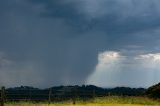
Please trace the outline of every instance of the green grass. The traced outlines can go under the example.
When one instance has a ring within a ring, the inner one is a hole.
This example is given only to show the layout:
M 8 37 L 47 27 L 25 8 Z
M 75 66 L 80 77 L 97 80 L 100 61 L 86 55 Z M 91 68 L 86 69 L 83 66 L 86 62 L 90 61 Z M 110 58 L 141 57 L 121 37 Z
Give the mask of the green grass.
M 109 103 L 114 104 L 134 104 L 149 105 L 160 105 L 160 101 L 158 100 L 148 99 L 150 98 L 144 97 L 125 97 L 111 96 L 112 97 L 97 98 L 94 100 L 94 103 L 105 104 L 111 104 Z
M 6 103 L 5 106 L 160 106 L 160 100 L 155 100 L 144 97 L 126 97 L 114 96 L 111 96 L 107 97 L 103 97 L 89 100 L 85 101 L 85 102 L 81 100 L 77 100 L 76 103 L 76 105 L 73 105 L 71 99 L 70 101 L 66 101 L 62 103 L 52 104 L 48 105 L 47 103 L 35 103 L 27 102 L 11 103 Z

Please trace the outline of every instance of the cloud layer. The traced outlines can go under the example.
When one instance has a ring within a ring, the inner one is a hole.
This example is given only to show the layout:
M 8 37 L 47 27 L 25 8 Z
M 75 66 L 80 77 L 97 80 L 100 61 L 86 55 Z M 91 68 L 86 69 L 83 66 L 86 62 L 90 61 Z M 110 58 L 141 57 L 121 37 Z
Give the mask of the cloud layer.
M 154 84 L 159 83 L 160 79 L 159 77 L 160 75 L 160 57 L 159 59 L 160 54 L 146 54 L 138 56 L 132 57 L 128 57 L 118 53 L 118 52 L 105 51 L 105 52 L 99 54 L 98 59 L 98 63 L 95 69 L 95 70 L 90 76 L 86 82 L 86 84 L 91 84 L 103 87 L 115 87 L 120 86 L 120 87 L 124 86 L 137 87 L 148 87 Z
M 94 71 L 95 66 L 100 62 L 96 59 L 100 54 L 106 51 L 115 51 L 119 54 L 114 55 L 120 56 L 120 61 L 123 58 L 125 70 L 127 79 L 128 77 L 129 79 L 133 72 L 134 72 L 135 76 L 141 75 L 137 71 L 130 71 L 131 70 L 139 70 L 133 66 L 128 69 L 130 61 L 132 64 L 144 60 L 139 58 L 145 57 L 146 54 L 150 54 L 149 58 L 156 58 L 151 55 L 160 53 L 160 33 L 159 29 L 160 23 L 159 24 L 160 2 L 157 0 L 120 0 L 67 0 L 16 0 L 12 1 L 8 0 L 1 0 L 0 3 L 0 54 L 0 85 L 5 85 L 9 86 L 18 85 L 32 85 L 40 87 L 46 87 L 54 85 L 69 84 L 83 84 Z M 150 80 L 143 86 L 149 86 L 152 82 Z M 114 64 L 121 64 L 114 61 L 110 60 L 114 66 Z M 138 83 L 135 82 L 132 86 L 143 83 L 143 81 Z M 142 71 L 143 74 L 149 77 L 145 71 Z M 125 84 L 130 86 L 131 81 Z M 144 66 L 140 70 L 146 70 Z M 135 57 L 139 60 L 134 60 L 133 57 Z M 120 81 L 121 76 L 117 75 Z M 2 52 L 4 56 L 1 56 Z M 132 78 L 133 80 L 138 78 Z M 157 83 L 158 79 L 155 80 Z M 113 67 L 109 67 L 114 69 Z

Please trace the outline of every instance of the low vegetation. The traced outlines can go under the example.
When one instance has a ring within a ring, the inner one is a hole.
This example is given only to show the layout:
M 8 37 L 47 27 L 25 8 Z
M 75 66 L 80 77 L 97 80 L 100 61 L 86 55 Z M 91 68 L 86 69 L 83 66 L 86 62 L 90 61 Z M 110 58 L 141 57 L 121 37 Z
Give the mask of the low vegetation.
M 86 101 L 80 100 L 76 100 L 76 104 L 74 105 L 79 106 L 160 106 L 160 100 L 151 99 L 146 97 L 131 97 L 125 96 L 127 97 L 121 96 L 106 96 L 108 97 L 103 97 L 92 99 Z M 48 106 L 48 104 L 49 103 L 39 103 L 23 102 L 14 102 L 10 103 L 6 103 L 5 106 Z M 68 101 L 51 104 L 49 106 L 74 106 L 73 102 L 71 101 L 73 100 L 68 100 Z

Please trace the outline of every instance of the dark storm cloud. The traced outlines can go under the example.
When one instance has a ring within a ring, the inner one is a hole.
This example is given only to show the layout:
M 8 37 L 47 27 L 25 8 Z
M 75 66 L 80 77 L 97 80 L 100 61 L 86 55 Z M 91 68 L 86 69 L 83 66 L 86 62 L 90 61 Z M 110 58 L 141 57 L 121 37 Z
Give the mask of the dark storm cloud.
M 9 86 L 16 84 L 17 86 L 22 84 L 27 85 L 42 86 L 40 87 L 64 84 L 83 84 L 88 76 L 92 73 L 97 63 L 97 57 L 100 51 L 113 50 L 122 52 L 127 55 L 134 55 L 151 52 L 159 52 L 159 30 L 160 7 L 159 9 L 160 2 L 156 0 L 148 1 L 150 0 L 124 0 L 120 1 L 116 0 L 44 0 L 17 0 L 13 1 L 9 0 L 1 0 L 0 7 L 0 53 L 5 54 L 5 56 L 0 54 L 0 65 L 5 64 L 1 69 L 1 84 Z M 9 80 L 5 79 L 10 76 Z M 16 76 L 18 73 L 19 77 Z
M 157 36 L 148 37 L 148 35 L 139 35 L 135 36 L 134 34 L 140 32 L 152 31 L 153 30 L 158 29 L 160 24 L 159 21 L 160 16 L 159 13 L 160 13 L 159 8 L 159 2 L 156 0 L 151 1 L 145 0 L 139 1 L 135 0 L 130 0 L 126 1 L 126 0 L 121 1 L 113 0 L 99 0 L 101 1 L 93 0 L 80 0 L 82 1 L 67 0 L 64 2 L 63 0 L 55 1 L 50 0 L 46 1 L 39 1 L 29 0 L 37 4 L 41 3 L 45 4 L 46 10 L 46 11 L 41 13 L 40 15 L 45 14 L 45 16 L 49 18 L 53 18 L 56 17 L 65 19 L 65 22 L 70 25 L 73 26 L 77 33 L 82 33 L 82 34 L 88 31 L 97 31 L 104 32 L 109 40 L 109 41 L 106 42 L 116 42 L 121 43 L 125 41 L 127 45 L 130 41 L 130 45 L 134 44 L 134 43 L 139 45 L 139 42 L 143 43 L 143 41 L 146 41 L 152 39 L 157 39 Z M 77 10 L 78 12 L 75 11 Z M 129 40 L 132 39 L 134 40 Z
M 35 85 L 31 82 L 37 82 L 36 86 L 45 86 L 43 85 L 49 86 L 63 84 L 78 84 L 83 83 L 85 79 L 92 69 L 96 64 L 96 57 L 98 53 L 98 49 L 100 45 L 96 45 L 97 40 L 101 41 L 101 38 L 98 38 L 94 33 L 88 32 L 88 34 L 92 34 L 94 36 L 88 36 L 86 32 L 86 37 L 73 37 L 76 36 L 81 36 L 80 34 L 75 32 L 73 27 L 66 24 L 65 20 L 60 18 L 60 19 L 56 17 L 51 19 L 46 19 L 42 16 L 38 14 L 35 8 L 30 9 L 28 8 L 33 6 L 29 4 L 25 4 L 24 0 L 21 4 L 20 0 L 12 9 L 9 8 L 4 10 L 2 14 L 4 13 L 4 18 L 0 21 L 5 23 L 1 26 L 1 50 L 9 57 L 8 61 L 13 61 L 13 65 L 4 67 L 1 70 L 1 72 L 4 77 L 2 77 L 1 83 L 8 85 L 15 85 L 11 83 L 15 83 L 17 85 L 23 84 L 30 85 Z M 29 6 L 24 9 L 26 13 L 20 12 L 24 10 L 19 7 L 24 4 Z M 12 76 L 8 82 L 7 82 L 5 78 L 11 75 Z M 97 50 L 90 46 L 94 46 L 89 42 L 93 42 Z M 8 3 L 6 0 L 4 3 Z M 15 76 L 19 73 L 17 77 Z M 41 8 L 41 4 L 40 7 L 37 8 Z M 83 60 L 87 59 L 87 61 Z
M 98 30 L 106 31 L 108 33 L 117 33 L 115 34 L 124 33 L 122 34 L 127 33 L 136 32 L 148 29 L 153 29 L 159 27 L 160 24 L 158 20 L 159 20 L 160 15 L 159 14 L 158 5 L 156 0 L 151 1 L 145 0 L 139 1 L 129 0 L 130 2 L 123 0 L 122 2 L 115 0 L 102 0 L 98 1 L 94 0 L 80 0 L 82 1 L 66 0 L 65 2 L 62 0 L 56 1 L 50 0 L 44 1 L 46 0 L 28 0 L 34 4 L 44 4 L 45 6 L 46 11 L 39 14 L 46 17 L 55 18 L 55 17 L 60 18 L 65 18 L 65 20 L 70 22 L 70 24 L 75 25 L 79 25 L 84 27 L 85 25 L 91 28 L 91 29 Z M 86 12 L 89 14 L 85 14 L 87 8 L 84 7 L 92 7 L 88 9 L 93 9 L 92 12 Z M 92 5 L 92 1 L 98 4 L 96 6 Z M 87 17 L 91 17 L 90 20 L 86 18 Z M 98 12 L 96 8 L 100 8 Z M 77 12 L 77 10 L 83 11 L 81 12 Z M 130 6 L 125 6 L 127 5 L 128 2 Z M 85 2 L 89 3 L 85 5 Z M 95 16 L 93 18 L 93 12 Z M 103 14 L 100 13 L 103 11 Z M 84 14 L 85 15 L 87 15 L 85 18 Z M 103 5 L 101 4 L 104 3 Z

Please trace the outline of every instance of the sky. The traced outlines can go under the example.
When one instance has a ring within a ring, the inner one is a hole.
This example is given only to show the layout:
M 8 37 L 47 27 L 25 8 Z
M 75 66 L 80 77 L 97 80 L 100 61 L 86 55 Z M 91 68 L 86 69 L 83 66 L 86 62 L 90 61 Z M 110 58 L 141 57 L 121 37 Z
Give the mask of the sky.
M 114 87 L 118 86 L 137 87 L 147 87 L 160 82 L 160 4 L 160 0 L 0 0 L 0 86 L 12 87 L 24 85 L 38 87 L 42 88 L 61 85 L 75 85 L 90 84 L 102 87 Z

